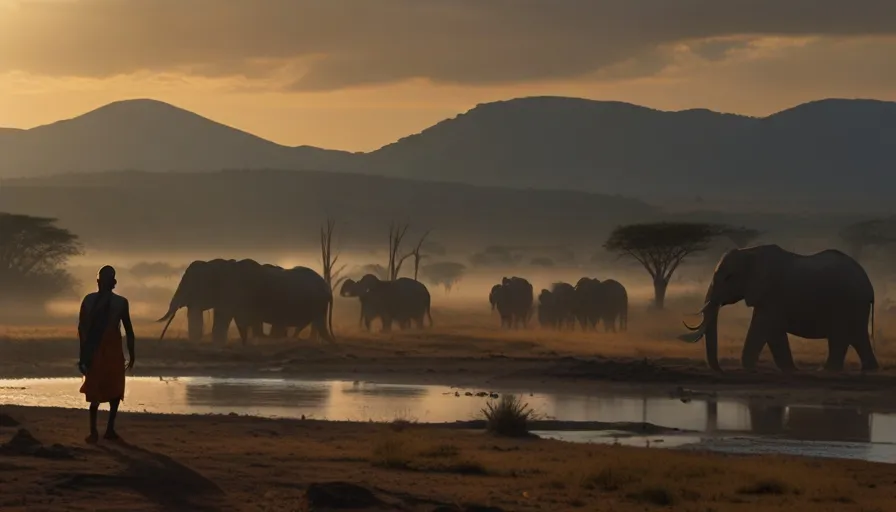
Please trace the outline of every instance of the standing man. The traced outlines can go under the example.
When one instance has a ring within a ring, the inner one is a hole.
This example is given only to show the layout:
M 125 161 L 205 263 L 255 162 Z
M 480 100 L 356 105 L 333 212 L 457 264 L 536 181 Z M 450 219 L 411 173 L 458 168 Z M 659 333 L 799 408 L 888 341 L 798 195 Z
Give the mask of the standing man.
M 116 284 L 114 267 L 104 266 L 98 273 L 98 292 L 90 293 L 83 299 L 80 311 L 78 328 L 80 343 L 79 371 L 85 376 L 80 390 L 90 404 L 90 434 L 86 439 L 87 444 L 98 442 L 97 413 L 100 403 L 110 403 L 110 413 L 104 438 L 111 441 L 119 439 L 114 427 L 119 405 L 124 398 L 125 382 L 125 372 L 133 367 L 135 359 L 134 351 L 135 337 L 129 314 L 129 305 L 127 299 L 112 292 Z M 120 325 L 125 328 L 129 360 L 125 366 Z

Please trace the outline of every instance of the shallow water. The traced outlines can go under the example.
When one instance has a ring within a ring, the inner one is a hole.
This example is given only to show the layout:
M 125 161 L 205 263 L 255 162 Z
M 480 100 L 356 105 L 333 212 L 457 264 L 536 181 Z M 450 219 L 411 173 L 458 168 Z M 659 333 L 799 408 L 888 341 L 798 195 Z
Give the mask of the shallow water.
M 622 432 L 568 431 L 535 432 L 542 436 L 577 442 L 619 443 L 627 445 L 710 450 L 746 453 L 781 453 L 861 459 L 896 463 L 896 416 L 844 408 L 796 406 L 782 407 L 732 401 L 692 400 L 686 403 L 678 399 L 614 395 L 531 394 L 527 391 L 463 389 L 435 386 L 381 384 L 339 381 L 305 381 L 289 379 L 229 379 L 198 377 L 162 378 L 129 377 L 123 411 L 190 414 L 221 414 L 234 413 L 258 416 L 361 421 L 387 421 L 400 418 L 422 422 L 445 422 L 480 419 L 482 408 L 494 398 L 476 396 L 476 392 L 518 393 L 542 418 L 566 421 L 643 422 L 692 431 L 681 435 L 637 436 Z M 0 404 L 81 408 L 85 406 L 79 378 L 0 380 Z

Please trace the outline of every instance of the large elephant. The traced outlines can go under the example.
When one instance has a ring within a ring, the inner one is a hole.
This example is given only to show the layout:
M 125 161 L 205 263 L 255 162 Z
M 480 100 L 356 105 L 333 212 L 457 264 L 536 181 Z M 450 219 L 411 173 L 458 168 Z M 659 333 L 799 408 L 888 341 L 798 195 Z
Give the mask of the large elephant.
M 431 296 L 426 286 L 418 281 L 408 278 L 400 278 L 393 281 L 384 281 L 372 274 L 367 274 L 357 281 L 350 279 L 344 281 L 339 294 L 344 297 L 358 297 L 361 304 L 361 320 L 369 331 L 371 322 L 376 318 L 380 318 L 385 332 L 390 331 L 393 321 L 397 321 L 401 329 L 409 328 L 412 322 L 419 328 L 424 328 L 424 319 L 428 317 L 430 328 L 433 324 L 431 313 Z
M 559 329 L 567 328 L 574 329 L 576 319 L 577 295 L 574 287 L 567 283 L 559 282 L 553 284 L 551 290 L 543 289 L 538 298 L 538 317 L 541 327 Z
M 501 284 L 493 286 L 489 295 L 489 300 L 493 311 L 497 309 L 501 317 L 501 326 L 510 328 L 527 325 L 532 313 L 534 296 L 532 286 L 525 278 L 514 277 L 508 278 L 503 276 Z
M 214 309 L 212 336 L 215 342 L 226 342 L 229 325 L 235 320 L 243 343 L 247 341 L 250 333 L 261 337 L 263 322 L 272 324 L 272 334 L 282 332 L 291 326 L 300 330 L 311 323 L 326 340 L 333 341 L 332 331 L 325 321 L 320 325 L 319 309 L 323 307 L 325 320 L 327 308 L 332 306 L 332 295 L 323 278 L 313 271 L 302 267 L 287 270 L 271 265 L 262 265 L 252 260 L 229 260 L 218 259 L 209 261 L 195 261 L 188 266 L 170 302 L 168 311 L 159 321 L 167 321 L 162 337 L 179 309 L 186 307 L 188 311 L 188 326 L 190 339 L 198 340 L 203 332 L 202 311 Z M 287 316 L 282 310 L 292 308 Z
M 595 329 L 597 324 L 600 319 L 600 286 L 601 282 L 594 278 L 584 277 L 579 279 L 575 287 L 576 301 L 576 317 L 583 331 L 590 329 Z
M 599 307 L 598 315 L 604 324 L 605 331 L 610 332 L 616 332 L 616 323 L 618 319 L 619 330 L 623 332 L 627 330 L 627 324 L 628 302 L 627 292 L 624 286 L 616 280 L 609 279 L 599 283 L 598 290 Z
M 787 251 L 776 245 L 763 245 L 750 248 L 731 250 L 722 257 L 716 268 L 706 294 L 702 311 L 703 319 L 697 327 L 685 326 L 695 332 L 680 337 L 683 341 L 696 342 L 705 337 L 707 362 L 714 370 L 719 371 L 717 321 L 720 307 L 744 300 L 747 306 L 754 309 L 740 360 L 744 369 L 754 369 L 763 348 L 768 345 L 777 367 L 784 371 L 793 371 L 795 366 L 789 344 L 788 333 L 808 339 L 828 339 L 828 356 L 823 368 L 833 371 L 842 371 L 849 346 L 855 349 L 861 361 L 863 371 L 876 370 L 879 366 L 870 340 L 868 328 L 869 315 L 873 332 L 874 289 L 863 267 L 852 258 L 838 250 L 826 250 L 810 255 L 800 255 Z

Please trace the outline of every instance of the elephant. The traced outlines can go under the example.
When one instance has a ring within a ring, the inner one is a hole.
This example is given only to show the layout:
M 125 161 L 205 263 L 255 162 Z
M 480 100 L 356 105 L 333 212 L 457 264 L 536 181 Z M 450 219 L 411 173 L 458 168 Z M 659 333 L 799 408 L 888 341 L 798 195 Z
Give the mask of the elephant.
M 789 344 L 788 334 L 810 339 L 828 339 L 828 357 L 822 368 L 829 371 L 843 371 L 847 350 L 852 345 L 860 359 L 863 371 L 873 371 L 879 368 L 868 331 L 869 315 L 873 332 L 874 289 L 868 275 L 859 263 L 841 251 L 830 249 L 808 255 L 797 254 L 772 244 L 727 251 L 720 259 L 705 296 L 701 323 L 695 327 L 685 326 L 693 332 L 678 338 L 693 344 L 705 337 L 706 363 L 719 373 L 717 321 L 720 307 L 742 301 L 754 310 L 741 355 L 741 365 L 748 370 L 754 370 L 762 350 L 767 343 L 777 368 L 789 372 L 796 370 Z
M 533 311 L 534 294 L 532 285 L 526 279 L 515 276 L 511 278 L 503 277 L 501 284 L 493 286 L 489 298 L 493 310 L 497 309 L 501 317 L 501 326 L 511 328 L 521 326 L 526 327 Z
M 627 328 L 628 299 L 625 287 L 617 281 L 612 279 L 608 279 L 601 282 L 597 288 L 598 294 L 598 316 L 603 323 L 606 332 L 616 332 L 616 321 L 618 321 L 620 331 L 625 332 Z
M 331 327 L 325 322 L 327 309 L 332 307 L 332 294 L 322 277 L 312 270 L 302 267 L 287 270 L 271 265 L 262 265 L 250 259 L 232 260 L 217 259 L 209 261 L 194 261 L 187 268 L 170 302 L 168 311 L 158 322 L 167 321 L 162 333 L 162 338 L 179 309 L 186 307 L 188 311 L 188 327 L 191 340 L 198 340 L 202 334 L 202 311 L 214 309 L 212 336 L 215 342 L 225 343 L 231 321 L 235 321 L 242 341 L 246 343 L 250 333 L 261 337 L 263 323 L 271 323 L 272 333 L 285 332 L 288 327 L 296 327 L 299 331 L 310 323 L 327 341 L 334 341 Z M 325 316 L 319 317 L 321 307 Z
M 575 288 L 567 283 L 558 282 L 553 284 L 551 290 L 543 289 L 538 297 L 538 317 L 541 327 L 560 329 L 567 327 L 575 329 L 577 298 Z
M 369 331 L 372 320 L 380 317 L 384 332 L 390 331 L 393 321 L 397 321 L 401 329 L 409 328 L 412 322 L 419 328 L 424 328 L 424 319 L 428 318 L 430 328 L 433 324 L 431 313 L 431 296 L 426 286 L 418 281 L 408 278 L 400 278 L 393 281 L 384 281 L 372 274 L 367 274 L 357 281 L 350 279 L 344 280 L 339 294 L 344 297 L 358 297 L 361 304 L 361 320 Z
M 576 317 L 583 331 L 590 329 L 595 329 L 600 317 L 600 286 L 601 282 L 594 278 L 584 277 L 579 279 L 575 287 L 576 301 Z

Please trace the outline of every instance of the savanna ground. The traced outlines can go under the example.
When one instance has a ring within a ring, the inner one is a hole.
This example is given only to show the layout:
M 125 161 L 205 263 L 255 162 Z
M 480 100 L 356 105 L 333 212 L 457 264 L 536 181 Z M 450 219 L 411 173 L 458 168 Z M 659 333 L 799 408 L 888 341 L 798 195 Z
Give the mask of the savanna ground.
M 22 425 L 0 428 L 3 439 L 10 439 L 18 428 L 25 428 L 34 439 L 17 438 L 0 449 L 0 509 L 7 511 L 76 510 L 178 511 L 183 510 L 262 511 L 335 510 L 337 502 L 315 498 L 312 490 L 330 482 L 349 482 L 373 493 L 335 491 L 366 510 L 453 511 L 613 510 L 622 512 L 661 509 L 692 511 L 890 511 L 896 495 L 890 483 L 896 480 L 896 466 L 852 461 L 766 456 L 732 456 L 616 446 L 580 445 L 547 440 L 499 438 L 477 431 L 409 424 L 350 423 L 232 417 L 123 414 L 120 420 L 127 443 L 83 444 L 82 410 L 5 407 L 4 412 Z
M 243 417 L 122 415 L 122 432 L 131 445 L 83 445 L 85 411 L 2 407 L 48 449 L 0 452 L 0 510 L 300 510 L 310 484 L 344 480 L 373 490 L 385 510 L 434 510 L 440 505 L 475 503 L 511 510 L 642 510 L 673 505 L 674 510 L 890 510 L 896 495 L 888 484 L 896 480 L 896 466 L 850 461 L 759 456 L 735 456 L 613 446 L 584 446 L 546 440 L 494 438 L 482 432 L 435 426 L 276 420 Z M 693 300 L 681 304 L 670 300 L 668 312 L 651 312 L 641 303 L 632 304 L 627 333 L 559 333 L 536 328 L 506 332 L 486 306 L 434 308 L 435 327 L 421 331 L 363 334 L 357 327 L 357 305 L 337 301 L 336 345 L 301 340 L 255 340 L 244 346 L 234 339 L 226 346 L 184 341 L 185 324 L 174 323 L 168 340 L 158 341 L 161 324 L 137 320 L 137 363 L 134 376 L 272 376 L 503 387 L 599 394 L 615 387 L 665 395 L 681 387 L 743 397 L 757 395 L 790 403 L 851 403 L 892 410 L 891 390 L 896 382 L 896 345 L 886 342 L 892 319 L 878 313 L 876 349 L 883 371 L 863 376 L 851 351 L 846 374 L 830 375 L 816 371 L 826 356 L 825 342 L 790 338 L 794 356 L 803 371 L 787 376 L 776 372 L 766 351 L 759 373 L 746 373 L 737 367 L 750 312 L 741 305 L 724 309 L 720 317 L 720 352 L 726 373 L 719 376 L 705 368 L 703 342 L 691 345 L 674 339 L 683 332 L 681 311 L 700 309 Z M 0 335 L 0 377 L 76 376 L 77 345 L 74 325 L 6 328 Z M 11 439 L 18 427 L 0 428 L 0 443 Z

